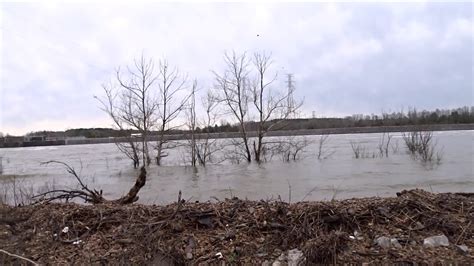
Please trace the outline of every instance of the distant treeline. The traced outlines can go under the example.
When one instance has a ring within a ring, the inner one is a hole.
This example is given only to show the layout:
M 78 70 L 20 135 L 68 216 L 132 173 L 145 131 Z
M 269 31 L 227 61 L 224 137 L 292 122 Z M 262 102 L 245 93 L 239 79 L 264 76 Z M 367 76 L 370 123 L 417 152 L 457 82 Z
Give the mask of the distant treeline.
M 464 107 L 450 110 L 443 110 L 437 109 L 434 111 L 428 111 L 424 110 L 419 112 L 415 109 L 408 110 L 408 113 L 401 112 L 385 113 L 381 115 L 367 115 L 357 114 L 343 118 L 310 118 L 288 119 L 279 125 L 276 130 L 289 130 L 312 129 L 339 128 L 362 127 L 391 126 L 420 125 L 445 124 L 465 124 L 474 123 L 474 107 Z M 238 124 L 222 123 L 222 125 L 216 125 L 213 127 L 197 128 L 197 133 L 202 133 L 209 132 L 213 133 L 230 132 L 238 132 Z M 246 127 L 248 131 L 255 131 L 258 125 L 256 122 L 247 122 Z
M 288 119 L 282 122 L 276 130 L 289 130 L 312 129 L 363 127 L 392 126 L 419 125 L 448 124 L 465 124 L 474 123 L 474 107 L 466 107 L 461 108 L 446 110 L 437 109 L 433 111 L 419 111 L 412 109 L 406 113 L 402 112 L 384 113 L 381 115 L 367 115 L 357 114 L 343 118 L 308 118 Z M 100 138 L 129 136 L 140 132 L 133 130 L 121 131 L 109 128 L 80 128 L 63 131 L 40 131 L 28 133 L 28 137 L 37 135 L 46 136 L 51 138 L 72 137 Z M 236 124 L 222 122 L 221 125 L 214 125 L 213 127 L 199 128 L 196 129 L 197 133 L 204 133 L 208 132 L 213 133 L 238 132 L 240 127 Z M 246 127 L 248 131 L 254 131 L 258 125 L 256 122 L 247 122 Z M 172 130 L 167 134 L 180 134 L 187 133 L 187 130 Z M 158 134 L 158 132 L 151 131 L 151 135 Z

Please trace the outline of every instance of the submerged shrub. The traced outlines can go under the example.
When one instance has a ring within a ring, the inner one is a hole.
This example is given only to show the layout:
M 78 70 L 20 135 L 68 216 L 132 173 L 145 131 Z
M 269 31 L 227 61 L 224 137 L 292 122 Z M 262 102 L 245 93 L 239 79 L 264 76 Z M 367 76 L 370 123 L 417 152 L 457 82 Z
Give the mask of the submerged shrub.
M 411 158 L 418 160 L 423 163 L 431 163 L 440 164 L 442 159 L 442 151 L 437 148 L 437 142 L 433 138 L 433 131 L 427 131 L 415 130 L 410 132 L 402 134 L 403 139 L 407 148 L 408 153 L 413 157 Z

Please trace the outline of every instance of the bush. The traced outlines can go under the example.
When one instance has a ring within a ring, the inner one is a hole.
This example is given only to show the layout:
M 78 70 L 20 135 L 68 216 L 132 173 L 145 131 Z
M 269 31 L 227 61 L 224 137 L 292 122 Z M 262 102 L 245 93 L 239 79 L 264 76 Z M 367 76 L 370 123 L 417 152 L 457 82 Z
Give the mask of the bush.
M 402 134 L 405 143 L 408 151 L 412 156 L 412 158 L 419 160 L 423 163 L 433 163 L 440 164 L 442 159 L 442 152 L 437 149 L 437 142 L 433 138 L 433 131 L 427 131 L 415 130 L 410 132 Z

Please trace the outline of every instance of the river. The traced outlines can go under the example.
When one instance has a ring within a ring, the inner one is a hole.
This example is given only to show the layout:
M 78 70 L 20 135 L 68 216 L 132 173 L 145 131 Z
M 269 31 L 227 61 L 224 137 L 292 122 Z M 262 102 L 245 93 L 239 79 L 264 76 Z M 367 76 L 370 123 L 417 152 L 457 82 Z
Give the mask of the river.
M 346 198 L 372 196 L 393 196 L 395 192 L 405 189 L 420 188 L 435 192 L 474 192 L 474 131 L 444 131 L 434 132 L 434 138 L 443 155 L 440 165 L 426 166 L 414 160 L 406 153 L 403 140 L 400 133 L 392 133 L 392 148 L 388 157 L 355 159 L 350 145 L 351 141 L 363 144 L 371 155 L 376 152 L 382 133 L 330 135 L 324 147 L 328 154 L 333 154 L 326 159 L 318 160 L 317 156 L 319 136 L 296 137 L 305 138 L 310 142 L 300 160 L 292 162 L 283 162 L 278 155 L 272 161 L 262 164 L 233 164 L 227 161 L 202 167 L 195 168 L 183 165 L 185 152 L 183 147 L 172 150 L 162 166 L 151 165 L 148 171 L 147 185 L 140 191 L 140 202 L 148 204 L 162 204 L 176 201 L 179 189 L 186 200 L 205 201 L 235 196 L 255 200 L 280 198 L 285 201 L 345 199 Z M 55 164 L 42 165 L 41 162 L 52 160 L 62 161 L 73 166 L 88 185 L 93 188 L 102 189 L 106 198 L 115 198 L 124 194 L 133 184 L 138 171 L 132 168 L 129 159 L 119 152 L 115 144 L 94 144 L 86 145 L 55 146 L 1 149 L 0 154 L 3 173 L 0 178 L 4 193 L 10 191 L 13 183 L 17 186 L 27 187 L 30 191 L 38 192 L 53 188 L 76 188 L 75 179 L 66 172 L 63 166 Z

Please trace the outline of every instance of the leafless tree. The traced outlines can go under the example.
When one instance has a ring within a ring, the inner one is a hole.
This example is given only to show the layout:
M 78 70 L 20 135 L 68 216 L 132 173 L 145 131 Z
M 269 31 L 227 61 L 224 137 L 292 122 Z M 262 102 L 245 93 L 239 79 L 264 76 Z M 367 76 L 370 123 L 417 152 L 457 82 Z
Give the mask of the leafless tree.
M 242 148 L 243 146 L 241 141 L 239 140 L 231 139 L 230 145 L 225 145 L 224 148 L 225 146 L 227 152 L 224 153 L 223 156 L 226 161 L 230 161 L 233 164 L 240 164 L 245 157 L 245 152 Z
M 127 134 L 123 137 L 126 141 L 127 142 L 122 142 L 120 139 L 115 141 L 115 143 L 119 150 L 129 158 L 133 161 L 134 168 L 137 169 L 140 164 L 140 153 L 141 155 L 140 143 L 141 142 L 137 141 L 140 137 L 141 136 L 134 137 L 136 136 L 133 136 L 130 130 L 121 130 Z M 146 162 L 149 162 L 148 158 Z
M 302 103 L 295 104 L 292 96 L 294 91 L 294 87 L 290 87 L 285 93 L 277 94 L 272 86 L 277 77 L 276 73 L 268 79 L 268 71 L 272 64 L 271 56 L 264 53 L 255 53 L 254 56 L 253 61 L 257 74 L 256 81 L 252 89 L 253 103 L 257 111 L 257 124 L 257 141 L 253 143 L 254 157 L 256 162 L 261 162 L 262 153 L 265 144 L 263 140 L 266 134 L 277 126 L 284 122 L 293 114 L 298 110 Z
M 168 155 L 166 149 L 171 148 L 165 135 L 170 131 L 183 125 L 181 124 L 173 124 L 180 114 L 186 107 L 188 101 L 192 94 L 187 91 L 187 76 L 180 73 L 180 71 L 175 67 L 171 67 L 166 60 L 161 60 L 159 66 L 159 73 L 158 77 L 159 95 L 157 104 L 158 106 L 158 130 L 157 143 L 155 147 L 157 153 L 156 156 L 156 161 L 157 165 L 161 165 L 162 158 L 166 157 Z
M 350 141 L 350 143 L 354 156 L 354 158 L 358 159 L 361 158 L 366 158 L 370 157 L 370 155 L 366 148 L 362 143 L 358 142 Z M 375 154 L 372 154 L 372 157 L 375 157 Z
M 157 77 L 154 71 L 154 63 L 152 59 L 146 59 L 143 55 L 140 59 L 136 59 L 133 66 L 127 67 L 125 78 L 119 67 L 116 72 L 116 83 L 112 83 L 103 86 L 105 93 L 105 98 L 100 98 L 96 97 L 102 105 L 102 110 L 107 113 L 112 120 L 116 128 L 126 133 L 125 137 L 126 143 L 117 143 L 118 148 L 122 152 L 134 162 L 134 167 L 137 168 L 140 164 L 140 153 L 141 157 L 142 165 L 146 165 L 150 163 L 150 152 L 148 146 L 148 141 L 151 129 L 156 125 L 156 119 L 155 112 L 158 106 L 153 90 Z M 130 135 L 132 131 L 140 132 L 135 136 Z
M 391 145 L 392 152 L 393 154 L 397 154 L 399 151 L 399 144 L 398 140 L 395 140 Z
M 232 55 L 225 54 L 224 59 L 226 68 L 222 74 L 214 72 L 216 79 L 216 88 L 218 92 L 219 101 L 224 103 L 230 114 L 234 116 L 238 121 L 242 144 L 244 148 L 243 154 L 246 161 L 251 162 L 252 160 L 251 152 L 249 144 L 248 135 L 246 127 L 246 122 L 248 122 L 248 106 L 250 95 L 250 89 L 248 85 L 249 69 L 250 63 L 245 53 L 238 55 L 233 51 Z
M 389 153 L 390 141 L 391 143 L 392 135 L 389 134 L 391 133 L 385 133 L 385 132 L 383 133 L 378 145 L 379 155 L 381 157 L 386 156 L 384 157 L 388 157 Z
M 408 151 L 414 159 L 419 159 L 423 164 L 429 163 L 433 163 L 440 164 L 442 159 L 442 151 L 437 149 L 437 142 L 434 140 L 432 131 L 414 130 L 407 133 L 403 133 L 402 136 Z
M 319 139 L 318 141 L 318 145 L 317 156 L 318 160 L 326 159 L 335 153 L 335 151 L 328 150 L 326 146 L 329 140 L 329 134 L 322 134 Z
M 130 126 L 122 119 L 119 108 L 115 106 L 118 104 L 117 100 L 118 94 L 114 91 L 112 86 L 105 86 L 104 84 L 103 88 L 106 96 L 105 99 L 100 99 L 96 97 L 102 104 L 102 110 L 108 114 L 111 118 L 115 127 L 124 133 L 122 139 L 116 139 L 115 143 L 118 149 L 125 155 L 132 160 L 135 169 L 139 167 L 140 163 L 141 152 L 139 147 L 140 143 L 139 138 L 133 136 L 132 133 L 133 131 L 126 127 Z M 122 96 L 120 100 L 127 102 L 130 102 L 128 98 Z M 121 141 L 125 138 L 125 142 Z M 129 109 L 124 109 L 126 112 Z
M 216 86 L 218 93 L 220 102 L 224 103 L 225 108 L 231 115 L 237 119 L 240 131 L 240 140 L 234 140 L 234 145 L 240 145 L 241 148 L 236 148 L 236 152 L 243 155 L 246 161 L 251 162 L 253 158 L 256 162 L 263 162 L 263 154 L 266 150 L 264 138 L 269 131 L 282 128 L 287 119 L 301 107 L 302 103 L 296 103 L 292 97 L 294 91 L 294 87 L 289 88 L 285 93 L 278 93 L 273 83 L 276 81 L 277 75 L 269 73 L 272 65 L 271 56 L 265 53 L 255 53 L 252 59 L 248 59 L 246 53 L 237 56 L 235 52 L 231 55 L 225 54 L 224 59 L 226 66 L 225 70 L 221 75 L 215 72 L 216 80 Z M 249 134 L 247 126 L 253 116 L 252 110 L 255 110 L 256 124 L 256 139 L 253 143 L 253 147 L 251 150 Z M 249 103 L 252 103 L 251 109 Z
M 307 147 L 310 143 L 310 142 L 306 137 L 288 136 L 285 140 L 281 141 L 280 142 L 278 146 L 280 151 L 279 152 L 281 155 L 284 162 L 296 161 L 300 159 L 305 147 Z
M 189 99 L 189 107 L 187 111 L 188 121 L 189 136 L 188 141 L 189 141 L 190 157 L 190 161 L 192 166 L 196 166 L 197 161 L 197 157 L 196 148 L 197 147 L 196 140 L 196 129 L 197 125 L 196 118 L 196 110 L 195 97 L 197 85 L 197 81 L 195 80 L 192 87 L 191 96 Z
M 206 96 L 202 98 L 202 104 L 205 109 L 205 116 L 200 123 L 201 127 L 206 130 L 206 132 L 202 132 L 199 139 L 196 144 L 196 150 L 197 162 L 202 166 L 206 166 L 207 163 L 212 160 L 212 156 L 219 148 L 217 144 L 217 139 L 211 137 L 211 133 L 209 131 L 212 125 L 216 123 L 218 115 L 216 112 L 217 105 L 218 103 L 215 96 L 211 91 L 207 91 Z

